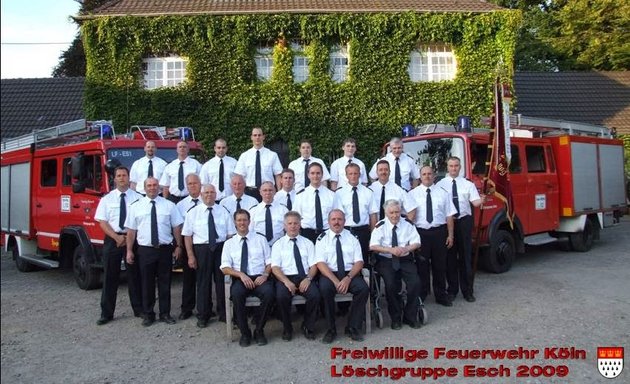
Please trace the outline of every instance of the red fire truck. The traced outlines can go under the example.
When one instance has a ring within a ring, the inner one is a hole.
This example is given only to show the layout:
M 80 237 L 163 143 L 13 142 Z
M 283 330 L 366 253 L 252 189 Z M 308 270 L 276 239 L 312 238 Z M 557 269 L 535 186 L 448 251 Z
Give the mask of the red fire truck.
M 94 214 L 101 197 L 113 188 L 113 170 L 121 164 L 129 168 L 135 160 L 144 156 L 144 145 L 147 140 L 154 140 L 158 148 L 158 156 L 169 162 L 177 157 L 176 150 L 177 140 L 190 139 L 190 156 L 199 158 L 202 153 L 200 144 L 194 141 L 194 133 L 190 127 L 172 128 L 145 126 L 132 126 L 128 133 L 117 137 L 111 122 L 79 120 L 2 142 L 1 167 L 1 219 L 2 241 L 6 251 L 11 251 L 18 270 L 25 272 L 33 270 L 36 266 L 45 268 L 72 267 L 78 286 L 83 289 L 93 289 L 100 286 L 102 268 L 101 257 L 104 234 L 94 218 Z
M 557 240 L 564 250 L 589 251 L 601 229 L 612 225 L 616 217 L 627 210 L 625 190 L 623 142 L 613 139 L 609 129 L 602 126 L 540 118 L 531 118 L 517 115 L 510 118 L 510 142 L 511 162 L 509 168 L 515 215 L 514 226 L 510 225 L 503 202 L 491 195 L 487 198 L 482 216 L 477 208 L 474 213 L 475 225 L 474 236 L 481 225 L 478 241 L 482 250 L 480 263 L 490 272 L 501 273 L 509 270 L 517 253 L 523 253 L 526 245 L 539 245 Z M 414 158 L 419 166 L 432 165 L 439 179 L 447 173 L 447 160 L 450 155 L 460 157 L 462 164 L 462 175 L 475 183 L 480 192 L 487 172 L 486 162 L 490 137 L 489 130 L 471 128 L 469 124 L 461 124 L 457 127 L 440 124 L 423 125 L 405 139 L 405 152 Z

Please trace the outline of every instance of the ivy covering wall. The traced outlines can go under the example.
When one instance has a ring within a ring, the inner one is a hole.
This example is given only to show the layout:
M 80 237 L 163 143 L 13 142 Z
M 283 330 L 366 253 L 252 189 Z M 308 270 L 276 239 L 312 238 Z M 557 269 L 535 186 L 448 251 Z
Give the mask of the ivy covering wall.
M 302 137 L 313 140 L 314 155 L 326 159 L 339 153 L 343 138 L 354 137 L 358 143 L 357 156 L 370 164 L 377 157 L 383 143 L 400 133 L 400 126 L 407 123 L 455 122 L 458 115 L 469 115 L 476 121 L 490 113 L 492 104 L 492 84 L 499 68 L 505 80 L 511 83 L 516 34 L 521 18 L 520 11 L 506 11 L 479 14 L 457 13 L 410 13 L 366 14 L 198 16 L 124 17 L 100 18 L 84 21 L 81 29 L 87 61 L 85 112 L 89 119 L 112 118 L 119 132 L 134 124 L 169 126 L 192 126 L 210 149 L 212 140 L 220 136 L 227 138 L 231 154 L 236 155 L 252 145 L 249 138 L 252 126 L 260 126 L 266 131 L 268 143 L 281 139 L 289 144 L 291 159 L 298 155 L 298 142 Z M 418 43 L 446 43 L 453 47 L 457 59 L 458 73 L 454 81 L 412 83 L 408 74 L 409 55 Z M 148 56 L 174 54 L 188 58 L 187 81 L 179 87 L 148 90 L 142 88 L 142 59 Z M 330 77 L 329 58 L 330 46 L 348 42 L 350 59 L 349 80 L 336 84 Z M 292 54 L 289 41 L 299 38 L 306 46 L 305 52 L 310 61 L 310 77 L 305 83 L 294 84 L 292 77 Z M 267 42 L 273 44 L 274 72 L 268 82 L 257 81 L 254 57 L 256 47 Z

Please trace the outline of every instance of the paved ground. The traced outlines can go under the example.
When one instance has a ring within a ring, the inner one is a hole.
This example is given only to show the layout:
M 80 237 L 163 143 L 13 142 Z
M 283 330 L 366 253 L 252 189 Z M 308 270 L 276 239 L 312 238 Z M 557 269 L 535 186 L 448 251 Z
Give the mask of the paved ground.
M 78 289 L 70 272 L 57 270 L 19 273 L 7 253 L 1 257 L 1 378 L 4 383 L 248 383 L 271 382 L 284 383 L 347 382 L 349 379 L 330 377 L 334 373 L 343 374 L 344 365 L 362 368 L 382 366 L 386 368 L 425 368 L 424 374 L 445 374 L 448 368 L 456 370 L 455 378 L 442 377 L 439 382 L 560 382 L 571 383 L 630 382 L 630 368 L 626 368 L 615 381 L 607 381 L 597 372 L 596 349 L 600 346 L 623 346 L 627 356 L 630 352 L 630 219 L 625 217 L 620 225 L 602 231 L 602 238 L 589 253 L 570 253 L 558 251 L 553 244 L 532 249 L 519 258 L 510 272 L 500 275 L 479 273 L 476 284 L 477 303 L 468 304 L 459 296 L 451 309 L 436 305 L 430 297 L 427 304 L 431 322 L 418 331 L 405 327 L 401 330 L 377 329 L 362 343 L 355 343 L 342 336 L 333 346 L 351 349 L 397 347 L 428 352 L 428 357 L 409 362 L 399 359 L 380 360 L 331 358 L 331 347 L 320 343 L 323 322 L 319 323 L 318 341 L 307 341 L 299 334 L 292 343 L 282 342 L 280 322 L 274 319 L 267 326 L 268 345 L 264 347 L 253 346 L 245 349 L 226 341 L 224 323 L 214 323 L 200 331 L 192 319 L 169 326 L 159 323 L 145 330 L 132 314 L 124 286 L 120 291 L 115 321 L 102 327 L 94 325 L 99 313 L 100 291 L 83 291 Z M 458 350 L 512 349 L 540 350 L 534 359 L 460 359 L 434 358 L 434 350 L 442 348 Z M 508 378 L 464 379 L 464 366 L 497 367 L 502 365 L 510 371 Z M 556 359 L 543 355 L 545 348 L 573 347 L 578 358 L 583 350 L 586 359 Z M 179 313 L 181 281 L 178 275 L 173 286 L 173 316 Z M 388 382 L 390 378 L 363 378 L 352 382 Z M 406 378 L 398 380 L 402 382 L 419 382 L 421 378 Z M 517 377 L 518 372 L 531 374 L 538 377 Z

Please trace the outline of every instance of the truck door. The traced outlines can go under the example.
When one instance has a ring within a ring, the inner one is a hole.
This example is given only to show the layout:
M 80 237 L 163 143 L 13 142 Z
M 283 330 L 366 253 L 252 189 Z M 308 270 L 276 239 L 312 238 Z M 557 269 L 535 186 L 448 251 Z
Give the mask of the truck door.
M 529 143 L 525 147 L 527 174 L 526 173 L 527 180 L 528 200 L 526 204 L 527 210 L 529 212 L 527 229 L 527 234 L 550 231 L 556 229 L 559 220 L 558 184 L 554 160 L 551 151 L 550 144 L 546 143 L 541 144 Z
M 59 244 L 59 219 L 62 208 L 62 202 L 59 195 L 59 178 L 60 168 L 57 158 L 36 158 L 34 170 L 35 175 L 33 179 L 35 192 L 34 201 L 34 211 L 33 222 L 37 237 L 38 247 L 48 250 L 57 251 Z M 39 175 L 36 174 L 39 169 Z
M 102 240 L 102 232 L 93 218 L 101 196 L 106 193 L 106 178 L 103 171 L 102 154 L 98 152 L 86 152 L 82 155 L 83 171 L 80 180 L 85 188 L 81 192 L 75 193 L 72 192 L 72 182 L 77 181 L 66 175 L 62 189 L 69 202 L 67 211 L 62 212 L 64 225 L 75 225 L 82 226 L 86 231 L 91 239 L 99 238 Z M 64 164 L 70 164 L 71 159 L 64 159 Z M 71 172 L 72 165 L 67 165 L 67 172 Z

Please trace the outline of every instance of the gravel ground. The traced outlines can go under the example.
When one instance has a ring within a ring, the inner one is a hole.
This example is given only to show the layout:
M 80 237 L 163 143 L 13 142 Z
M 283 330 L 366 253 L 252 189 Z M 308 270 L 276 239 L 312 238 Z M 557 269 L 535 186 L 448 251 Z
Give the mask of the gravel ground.
M 426 305 L 430 323 L 417 331 L 405 326 L 399 331 L 390 330 L 387 318 L 385 329 L 376 329 L 360 344 L 341 336 L 333 346 L 347 349 L 401 347 L 407 350 L 426 350 L 429 357 L 409 362 L 400 359 L 380 360 L 331 358 L 331 347 L 319 341 L 323 335 L 323 319 L 318 324 L 318 340 L 309 342 L 299 333 L 290 344 L 281 340 L 281 323 L 271 319 L 266 328 L 269 346 L 240 348 L 237 342 L 226 341 L 225 324 L 214 322 L 207 329 L 198 330 L 194 318 L 170 326 L 160 323 L 144 329 L 139 319 L 133 317 L 124 286 L 120 289 L 114 321 L 102 327 L 94 325 L 99 316 L 100 291 L 82 291 L 75 285 L 71 272 L 56 270 L 19 273 L 8 254 L 1 256 L 1 378 L 4 383 L 239 383 L 388 382 L 392 378 L 356 378 L 332 377 L 332 366 L 341 375 L 345 365 L 362 368 L 382 366 L 386 368 L 426 368 L 424 374 L 444 373 L 449 367 L 457 371 L 455 377 L 440 377 L 440 382 L 555 382 L 578 383 L 609 382 L 598 373 L 596 351 L 600 346 L 623 346 L 630 354 L 630 219 L 626 216 L 619 225 L 602 231 L 602 237 L 588 253 L 559 252 L 554 244 L 532 248 L 518 259 L 509 273 L 498 275 L 479 272 L 476 282 L 477 303 L 467 303 L 459 295 L 451 308 L 439 307 L 430 296 Z M 526 348 L 541 351 L 534 359 L 461 359 L 433 358 L 434 349 L 441 348 L 465 350 Z M 493 378 L 464 378 L 465 365 L 488 368 L 502 365 L 509 370 L 509 376 Z M 569 347 L 585 351 L 585 359 L 557 359 L 543 356 L 544 348 Z M 172 290 L 173 316 L 178 315 L 181 296 L 181 275 L 176 275 Z M 630 368 L 626 368 L 615 382 L 630 382 Z M 422 379 L 406 376 L 398 382 L 417 382 Z M 519 372 L 528 372 L 539 377 L 516 377 Z M 343 330 L 344 319 L 338 321 L 338 330 Z M 297 331 L 300 321 L 296 319 L 294 326 Z

